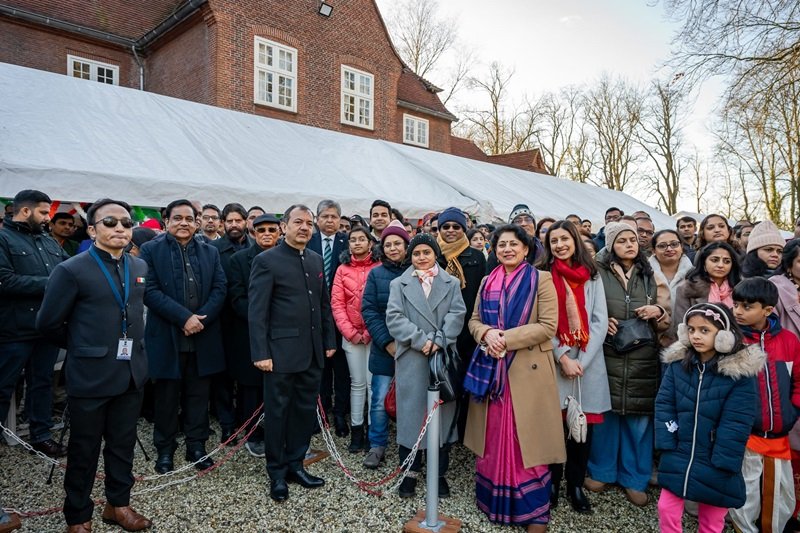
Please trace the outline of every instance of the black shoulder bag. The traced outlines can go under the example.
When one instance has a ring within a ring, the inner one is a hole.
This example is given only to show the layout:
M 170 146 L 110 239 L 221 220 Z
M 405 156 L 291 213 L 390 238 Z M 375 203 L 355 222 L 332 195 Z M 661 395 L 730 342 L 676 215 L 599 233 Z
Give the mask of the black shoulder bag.
M 611 338 L 611 345 L 616 352 L 624 354 L 645 346 L 655 346 L 657 342 L 656 334 L 649 322 L 637 317 L 619 321 L 617 327 L 617 333 Z M 649 293 L 649 276 L 643 276 L 646 296 L 648 306 L 652 300 Z M 626 311 L 626 317 L 630 317 L 630 294 L 626 291 L 625 297 Z

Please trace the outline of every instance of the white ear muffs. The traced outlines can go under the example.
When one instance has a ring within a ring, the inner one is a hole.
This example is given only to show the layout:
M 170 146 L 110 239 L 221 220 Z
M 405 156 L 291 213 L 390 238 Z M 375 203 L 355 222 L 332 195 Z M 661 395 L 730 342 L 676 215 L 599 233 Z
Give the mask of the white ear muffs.
M 687 326 L 685 322 L 683 322 L 678 325 L 677 331 L 677 335 L 678 341 L 686 347 L 690 347 L 691 343 L 688 336 Z
M 736 342 L 736 338 L 733 332 L 730 331 L 731 327 L 727 314 L 718 305 L 710 303 L 704 304 L 697 304 L 689 309 L 684 316 L 682 323 L 678 325 L 677 332 L 679 341 L 687 347 L 692 346 L 688 336 L 688 332 L 686 322 L 690 314 L 699 314 L 703 311 L 694 308 L 701 305 L 709 306 L 718 310 L 718 314 L 725 328 L 719 331 L 715 339 L 715 345 L 714 347 L 716 351 L 725 354 L 729 353 L 734 349 Z

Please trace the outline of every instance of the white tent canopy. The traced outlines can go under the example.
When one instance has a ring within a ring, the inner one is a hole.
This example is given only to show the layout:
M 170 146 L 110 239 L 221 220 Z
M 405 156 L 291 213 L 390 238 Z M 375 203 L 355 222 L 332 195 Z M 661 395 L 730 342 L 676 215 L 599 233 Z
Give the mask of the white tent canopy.
M 453 205 L 487 220 L 494 217 L 505 218 L 516 203 L 527 203 L 537 216 L 564 217 L 573 212 L 602 224 L 605 208 L 616 205 L 625 211 L 648 210 L 658 227 L 672 227 L 671 218 L 623 193 L 520 170 L 385 141 L 375 140 L 214 107 L 126 88 L 90 82 L 66 76 L 0 63 L 0 196 L 11 197 L 20 189 L 35 188 L 64 201 L 91 201 L 104 196 L 117 197 L 137 206 L 163 206 L 173 199 L 186 197 L 220 205 L 230 202 L 261 205 L 269 212 L 281 212 L 294 202 L 314 206 L 323 197 L 340 201 L 344 212 L 366 214 L 373 199 L 383 198 L 412 218 Z

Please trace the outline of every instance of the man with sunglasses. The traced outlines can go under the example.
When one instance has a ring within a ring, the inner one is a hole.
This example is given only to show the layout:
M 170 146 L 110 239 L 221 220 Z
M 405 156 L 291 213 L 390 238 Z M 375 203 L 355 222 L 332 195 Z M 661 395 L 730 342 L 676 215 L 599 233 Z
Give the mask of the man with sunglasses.
M 248 213 L 240 203 L 229 203 L 223 207 L 222 217 L 225 233 L 222 237 L 209 243 L 219 251 L 221 264 L 226 277 L 230 276 L 230 260 L 236 252 L 247 249 L 251 246 L 252 240 L 247 231 L 247 223 Z M 235 440 L 230 440 L 236 425 L 233 397 L 235 384 L 230 374 L 227 370 L 212 377 L 211 395 L 221 430 L 220 441 L 225 442 L 232 446 L 236 444 Z M 236 357 L 235 351 L 236 341 L 232 336 L 233 312 L 229 298 L 227 298 L 220 320 L 225 350 L 226 367 L 230 367 L 232 360 Z
M 228 299 L 231 305 L 233 314 L 231 327 L 229 331 L 232 341 L 232 356 L 228 361 L 228 371 L 238 384 L 237 399 L 241 414 L 246 420 L 263 401 L 263 374 L 252 363 L 250 353 L 248 315 L 248 291 L 251 268 L 254 258 L 262 252 L 271 249 L 277 245 L 280 237 L 280 223 L 276 216 L 265 214 L 256 218 L 253 223 L 255 238 L 255 245 L 235 253 L 231 258 L 229 265 L 228 280 Z M 259 427 L 251 435 L 245 445 L 248 452 L 255 457 L 265 457 L 263 428 Z
M 36 313 L 40 307 L 48 279 L 57 265 L 69 257 L 53 238 L 45 233 L 45 227 L 50 220 L 51 200 L 45 193 L 34 190 L 24 190 L 15 195 L 12 216 L 7 215 L 0 233 L 0 421 L 5 423 L 16 384 L 24 368 L 27 391 L 25 395 L 25 410 L 29 418 L 30 441 L 35 449 L 53 457 L 63 457 L 67 451 L 51 439 L 52 415 L 52 393 L 53 371 L 58 355 L 58 347 L 43 337 L 35 328 Z
M 167 231 L 141 246 L 141 256 L 149 267 L 145 296 L 148 313 L 145 335 L 150 374 L 154 381 L 153 392 L 155 405 L 153 441 L 158 454 L 155 466 L 156 472 L 162 474 L 173 470 L 179 428 L 178 413 L 181 412 L 186 446 L 186 460 L 195 463 L 197 470 L 205 470 L 214 464 L 212 459 L 206 457 L 205 444 L 209 435 L 208 407 L 211 376 L 225 370 L 222 336 L 219 318 L 225 302 L 226 281 L 217 249 L 194 238 L 197 213 L 189 200 L 182 199 L 169 203 L 165 213 Z
M 542 243 L 536 235 L 536 220 L 532 211 L 526 204 L 517 204 L 512 210 L 508 219 L 509 224 L 517 225 L 523 229 L 529 237 L 531 241 L 529 245 L 529 252 L 526 260 L 529 264 L 534 265 L 545 251 Z M 488 256 L 486 274 L 491 273 L 499 264 L 496 254 L 493 250 Z
M 148 529 L 152 523 L 130 507 L 130 492 L 134 482 L 132 471 L 137 419 L 141 406 L 148 365 L 142 342 L 144 335 L 144 298 L 147 263 L 124 252 L 132 236 L 133 223 L 128 203 L 104 198 L 94 203 L 87 213 L 88 233 L 93 242 L 88 252 L 80 254 L 58 265 L 49 279 L 36 325 L 44 335 L 67 348 L 65 367 L 70 424 L 67 466 L 64 481 L 65 495 L 64 514 L 70 533 L 90 532 L 93 509 L 92 492 L 101 443 L 104 439 L 105 492 L 106 502 L 102 515 L 104 522 L 116 524 L 128 531 Z
M 471 247 L 466 236 L 467 224 L 467 217 L 461 210 L 455 207 L 450 207 L 441 212 L 438 216 L 439 229 L 437 242 L 447 263 L 446 268 L 447 272 L 457 278 L 460 283 L 462 296 L 467 307 L 467 317 L 471 317 L 480 285 L 486 271 L 486 260 L 482 252 Z M 461 371 L 465 374 L 469 361 L 476 346 L 474 339 L 469 330 L 468 325 L 469 319 L 466 319 L 457 340 L 457 349 L 462 359 Z M 464 432 L 469 404 L 469 398 L 465 395 L 461 402 L 458 418 L 458 437 L 463 440 Z

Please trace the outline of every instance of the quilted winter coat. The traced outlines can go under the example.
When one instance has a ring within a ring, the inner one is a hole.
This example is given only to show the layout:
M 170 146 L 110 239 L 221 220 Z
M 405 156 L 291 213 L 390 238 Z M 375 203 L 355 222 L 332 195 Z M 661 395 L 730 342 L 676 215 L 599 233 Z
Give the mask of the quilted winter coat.
M 361 260 L 356 259 L 348 253 L 342 252 L 340 259 L 340 265 L 335 274 L 331 295 L 331 309 L 337 328 L 348 342 L 355 344 L 368 344 L 371 339 L 362 315 L 362 297 L 369 272 L 381 262 L 372 254 Z

